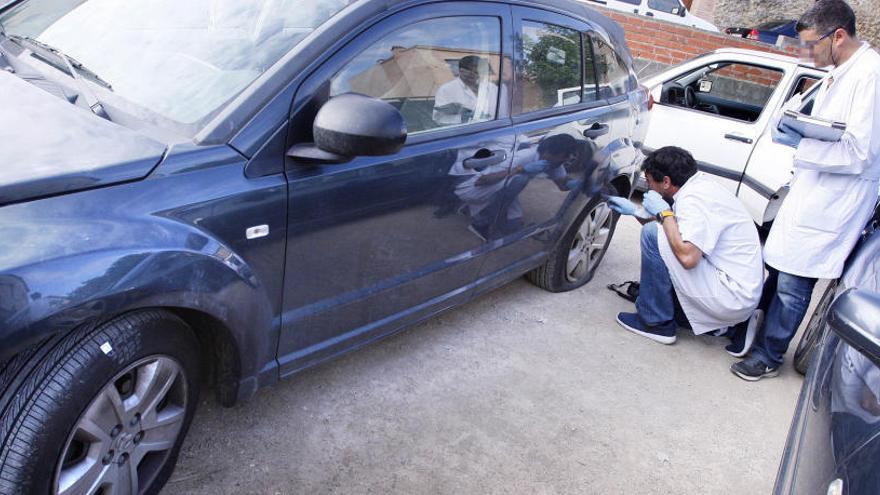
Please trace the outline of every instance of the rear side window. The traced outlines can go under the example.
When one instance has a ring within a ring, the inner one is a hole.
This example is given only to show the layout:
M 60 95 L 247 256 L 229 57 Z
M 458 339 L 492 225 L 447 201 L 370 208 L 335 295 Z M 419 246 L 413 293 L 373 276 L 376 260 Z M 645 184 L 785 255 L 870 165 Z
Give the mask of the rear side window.
M 384 100 L 397 108 L 403 116 L 410 134 L 441 128 L 495 120 L 497 116 L 501 62 L 501 20 L 493 17 L 463 16 L 459 17 L 446 17 L 418 22 L 397 31 L 365 50 L 339 72 L 331 81 L 331 96 L 349 92 L 356 92 Z M 466 33 L 451 37 L 450 33 Z
M 521 92 L 521 114 L 548 108 L 577 104 L 581 102 L 581 40 L 579 31 L 559 26 L 529 21 L 524 21 L 522 29 L 523 61 L 518 73 Z
M 594 60 L 596 68 L 599 89 L 599 93 L 602 98 L 610 98 L 627 94 L 629 88 L 630 76 L 629 71 L 619 55 L 614 50 L 614 49 L 602 40 L 596 37 L 592 37 L 594 48 Z

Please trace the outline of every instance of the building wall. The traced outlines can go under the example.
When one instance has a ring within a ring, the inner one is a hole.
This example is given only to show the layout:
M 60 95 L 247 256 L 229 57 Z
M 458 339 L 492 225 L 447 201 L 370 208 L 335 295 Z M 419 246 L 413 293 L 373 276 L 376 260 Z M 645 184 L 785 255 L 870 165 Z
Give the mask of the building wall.
M 601 9 L 602 13 L 614 19 L 623 27 L 628 45 L 633 56 L 636 60 L 636 69 L 642 79 L 661 71 L 670 66 L 675 65 L 705 53 L 721 48 L 738 48 L 777 53 L 785 53 L 772 45 L 691 28 L 663 21 L 650 19 L 645 17 Z

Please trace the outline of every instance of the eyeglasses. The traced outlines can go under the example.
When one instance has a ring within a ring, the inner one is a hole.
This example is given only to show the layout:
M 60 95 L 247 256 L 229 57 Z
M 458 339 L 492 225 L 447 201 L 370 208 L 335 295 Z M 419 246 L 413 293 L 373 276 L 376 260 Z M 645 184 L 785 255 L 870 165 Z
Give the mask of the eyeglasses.
M 803 50 L 813 50 L 815 46 L 823 40 L 834 34 L 837 30 L 842 28 L 838 26 L 827 32 L 827 33 L 815 40 L 807 40 L 799 39 L 799 47 Z

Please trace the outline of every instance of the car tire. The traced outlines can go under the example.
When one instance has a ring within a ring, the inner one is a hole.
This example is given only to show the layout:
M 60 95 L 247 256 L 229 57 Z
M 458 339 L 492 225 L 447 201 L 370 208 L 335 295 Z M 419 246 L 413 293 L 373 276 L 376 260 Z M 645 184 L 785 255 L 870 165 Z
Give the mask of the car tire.
M 0 369 L 0 494 L 51 493 L 158 493 L 170 476 L 197 403 L 199 390 L 199 363 L 197 338 L 189 327 L 177 317 L 164 311 L 149 310 L 132 313 L 98 326 L 90 325 L 79 328 L 67 335 L 53 337 L 17 355 Z
M 616 227 L 619 214 L 612 211 L 606 201 L 600 201 L 592 203 L 580 213 L 551 254 L 544 263 L 527 274 L 528 281 L 550 292 L 561 292 L 573 290 L 589 282 L 593 277 L 606 253 Z
M 811 359 L 815 349 L 819 343 L 826 321 L 826 316 L 828 309 L 836 294 L 837 283 L 834 281 L 829 284 L 817 305 L 810 319 L 796 348 L 793 360 L 794 368 L 803 375 L 807 373 Z

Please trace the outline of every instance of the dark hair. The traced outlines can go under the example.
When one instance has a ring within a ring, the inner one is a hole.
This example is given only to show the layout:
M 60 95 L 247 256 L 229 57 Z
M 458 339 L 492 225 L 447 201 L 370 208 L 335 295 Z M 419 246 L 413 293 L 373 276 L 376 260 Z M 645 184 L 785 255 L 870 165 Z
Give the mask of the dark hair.
M 482 65 L 487 63 L 484 58 L 474 55 L 469 55 L 461 58 L 458 63 L 459 69 L 464 68 L 473 71 L 478 71 Z
M 820 36 L 839 28 L 843 29 L 852 37 L 856 36 L 856 17 L 852 8 L 843 0 L 817 0 L 815 4 L 804 13 L 797 22 L 796 29 L 799 33 L 808 29 L 814 29 Z
M 697 166 L 695 160 L 689 152 L 681 148 L 673 146 L 668 146 L 657 150 L 647 155 L 643 163 L 642 168 L 646 174 L 650 174 L 653 179 L 658 182 L 662 181 L 664 177 L 668 176 L 674 186 L 680 187 L 697 172 Z
M 537 148 L 538 155 L 542 155 L 545 153 L 551 153 L 555 155 L 562 154 L 567 154 L 576 153 L 578 145 L 577 141 L 572 135 L 562 133 L 564 134 L 560 134 L 552 135 L 541 140 Z

